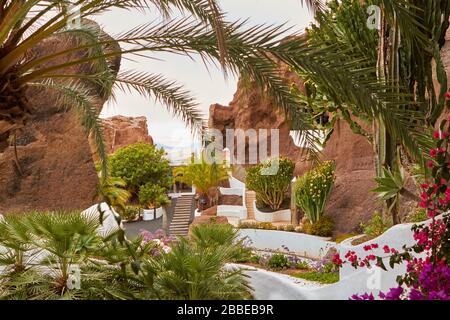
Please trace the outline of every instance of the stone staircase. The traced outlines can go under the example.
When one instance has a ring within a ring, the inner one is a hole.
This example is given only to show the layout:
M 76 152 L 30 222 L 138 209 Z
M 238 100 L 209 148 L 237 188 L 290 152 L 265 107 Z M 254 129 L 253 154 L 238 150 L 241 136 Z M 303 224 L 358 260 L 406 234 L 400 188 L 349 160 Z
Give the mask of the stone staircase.
M 169 227 L 169 234 L 175 236 L 187 236 L 189 231 L 189 223 L 192 216 L 193 205 L 194 199 L 193 195 L 183 195 L 177 199 L 176 205 L 174 211 L 173 218 Z

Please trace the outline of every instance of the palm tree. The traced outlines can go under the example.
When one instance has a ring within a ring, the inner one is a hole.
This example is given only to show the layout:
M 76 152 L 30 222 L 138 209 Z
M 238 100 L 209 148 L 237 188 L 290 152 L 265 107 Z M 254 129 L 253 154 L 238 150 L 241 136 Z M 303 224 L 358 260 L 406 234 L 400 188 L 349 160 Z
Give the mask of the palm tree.
M 41 300 L 68 299 L 74 300 L 149 299 L 242 299 L 251 297 L 250 288 L 243 271 L 227 268 L 226 263 L 232 262 L 245 256 L 249 251 L 238 238 L 236 230 L 227 225 L 198 226 L 193 230 L 194 236 L 192 241 L 182 238 L 171 245 L 172 251 L 166 254 L 152 242 L 144 243 L 141 237 L 128 242 L 128 247 L 120 244 L 115 233 L 102 237 L 95 232 L 100 225 L 96 216 L 89 216 L 78 213 L 64 213 L 31 213 L 27 215 L 6 216 L 4 221 L 0 222 L 0 299 Z
M 238 240 L 237 231 L 229 225 L 216 225 L 203 225 L 194 227 L 192 231 L 192 239 L 179 238 L 170 253 L 161 256 L 155 259 L 149 259 L 143 263 L 142 272 L 138 277 L 147 287 L 151 286 L 152 290 L 145 290 L 145 298 L 179 300 L 239 300 L 251 298 L 251 289 L 249 282 L 242 269 L 236 269 L 225 264 L 233 262 L 249 253 L 248 249 L 244 248 L 242 240 Z
M 0 298 L 5 299 L 15 298 L 24 299 L 47 299 L 74 298 L 82 293 L 76 288 L 71 288 L 70 278 L 74 271 L 80 272 L 79 282 L 82 277 L 91 278 L 90 272 L 85 272 L 90 264 L 94 264 L 94 259 L 99 255 L 95 254 L 102 248 L 103 239 L 95 233 L 99 226 L 99 222 L 96 216 L 86 217 L 78 213 L 74 214 L 62 213 L 31 213 L 24 216 L 8 216 L 1 222 L 2 236 L 0 240 L 0 244 L 3 248 L 0 261 L 1 265 L 6 267 L 0 279 Z
M 228 179 L 229 175 L 226 167 L 222 164 L 214 162 L 213 163 L 209 163 L 203 154 L 200 159 L 191 161 L 193 162 L 186 166 L 177 168 L 174 173 L 175 177 L 175 180 L 195 187 L 196 191 L 200 198 L 200 200 L 205 199 L 208 207 L 216 205 L 217 199 L 217 189 L 220 183 Z M 215 189 L 212 196 L 211 194 L 212 189 Z M 203 206 L 201 206 L 202 210 Z
M 133 90 L 147 97 L 153 97 L 167 105 L 174 114 L 180 116 L 194 129 L 201 131 L 204 126 L 202 115 L 198 110 L 196 101 L 183 87 L 161 75 L 124 69 L 117 76 L 111 66 L 113 57 L 135 55 L 150 57 L 155 53 L 165 52 L 188 55 L 197 54 L 205 61 L 220 64 L 225 73 L 245 73 L 267 88 L 278 104 L 287 110 L 294 109 L 295 102 L 287 87 L 277 74 L 272 54 L 278 52 L 278 40 L 288 29 L 281 26 L 258 26 L 246 28 L 244 22 L 224 22 L 224 14 L 215 0 L 54 0 L 1 0 L 0 7 L 0 136 L 4 140 L 27 125 L 27 119 L 33 112 L 32 104 L 24 99 L 26 90 L 31 87 L 51 89 L 59 95 L 59 105 L 79 111 L 84 128 L 94 137 L 103 173 L 102 178 L 107 178 L 107 162 L 101 126 L 93 103 L 94 99 L 87 88 L 80 83 L 82 79 L 101 84 L 106 97 L 116 89 L 127 91 Z M 102 13 L 113 8 L 145 10 L 155 8 L 166 18 L 161 22 L 148 23 L 109 37 L 87 20 L 91 17 Z M 55 35 L 78 40 L 70 49 L 62 50 L 33 59 L 28 53 L 37 44 Z M 67 68 L 91 63 L 96 73 L 90 75 L 70 73 Z M 68 9 L 69 4 L 79 7 L 81 27 L 69 25 L 73 18 Z M 62 62 L 59 58 L 79 51 L 87 53 L 81 57 Z M 173 8 L 177 8 L 189 17 L 186 18 L 172 18 Z M 302 124 L 302 119 L 294 113 L 297 122 Z

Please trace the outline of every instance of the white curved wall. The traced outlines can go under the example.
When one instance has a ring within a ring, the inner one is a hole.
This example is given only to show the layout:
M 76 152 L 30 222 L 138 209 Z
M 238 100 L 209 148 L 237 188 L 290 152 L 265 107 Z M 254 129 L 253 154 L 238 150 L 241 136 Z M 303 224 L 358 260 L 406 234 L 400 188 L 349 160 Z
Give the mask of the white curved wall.
M 257 249 L 264 250 L 264 249 L 277 250 L 284 246 L 288 247 L 289 250 L 303 256 L 314 259 L 320 259 L 327 253 L 329 249 L 336 246 L 336 243 L 327 240 L 329 239 L 300 233 L 280 231 L 271 230 L 241 229 L 239 232 L 241 237 L 246 237 L 252 241 L 252 246 Z
M 396 277 L 405 273 L 406 269 L 405 265 L 400 265 L 391 270 L 389 266 L 389 256 L 384 253 L 382 246 L 386 245 L 401 252 L 403 245 L 410 246 L 414 244 L 412 224 L 401 224 L 393 227 L 377 238 L 356 246 L 351 245 L 349 240 L 339 244 L 325 239 L 307 235 L 289 232 L 262 230 L 244 229 L 240 230 L 240 236 L 249 238 L 253 242 L 252 246 L 260 250 L 269 249 L 275 250 L 281 248 L 282 245 L 286 245 L 290 251 L 312 258 L 320 258 L 327 252 L 329 248 L 334 247 L 338 250 L 342 258 L 350 250 L 355 252 L 359 257 L 363 258 L 370 254 L 385 257 L 384 261 L 388 271 L 384 271 L 376 267 L 355 269 L 346 263 L 340 271 L 340 279 L 338 283 L 315 288 L 305 288 L 288 279 L 283 275 L 258 269 L 245 271 L 250 277 L 251 286 L 255 289 L 255 298 L 260 299 L 308 299 L 347 300 L 354 294 L 372 293 L 377 298 L 380 291 L 385 292 L 392 288 L 397 286 Z M 368 253 L 364 250 L 364 246 L 374 243 L 378 244 L 379 248 Z

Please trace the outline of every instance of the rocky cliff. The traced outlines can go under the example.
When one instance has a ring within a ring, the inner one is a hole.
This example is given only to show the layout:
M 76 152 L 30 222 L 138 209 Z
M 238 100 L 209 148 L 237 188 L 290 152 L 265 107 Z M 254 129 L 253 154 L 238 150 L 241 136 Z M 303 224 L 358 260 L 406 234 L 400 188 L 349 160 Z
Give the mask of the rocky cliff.
M 153 145 L 153 140 L 151 136 L 150 137 L 148 132 L 147 117 L 127 117 L 119 115 L 102 120 L 104 130 L 105 142 L 107 147 L 107 151 L 110 155 L 121 148 L 135 143 L 142 142 Z
M 17 151 L 22 174 L 15 163 L 14 148 L 3 145 L 0 150 L 0 212 L 16 212 L 30 210 L 49 210 L 62 209 L 66 210 L 85 209 L 94 203 L 95 192 L 98 180 L 87 135 L 82 128 L 78 115 L 72 110 L 68 110 L 59 105 L 55 93 L 50 90 L 45 89 L 29 88 L 26 95 L 35 110 L 32 117 L 28 119 L 27 127 L 17 134 Z M 79 39 L 63 36 L 51 36 L 37 45 L 29 55 L 36 59 L 52 53 L 61 51 L 76 45 Z M 86 81 L 83 84 L 95 98 L 95 108 L 100 112 L 107 98 L 102 94 L 102 90 L 97 84 Z M 87 52 L 80 51 L 55 58 L 46 65 L 51 65 L 82 58 Z M 71 73 L 79 73 L 90 74 L 94 72 L 90 63 L 83 65 L 74 66 L 61 71 L 66 74 Z M 120 65 L 120 58 L 110 59 L 110 65 L 114 72 L 118 72 Z M 118 47 L 111 46 L 108 50 L 118 50 Z

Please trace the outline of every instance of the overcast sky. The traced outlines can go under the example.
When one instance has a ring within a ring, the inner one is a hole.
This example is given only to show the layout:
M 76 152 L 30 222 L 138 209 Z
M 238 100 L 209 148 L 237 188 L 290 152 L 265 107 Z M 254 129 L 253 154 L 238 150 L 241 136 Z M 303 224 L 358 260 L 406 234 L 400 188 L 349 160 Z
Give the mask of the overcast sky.
M 161 60 L 140 60 L 134 62 L 126 60 L 122 60 L 122 70 L 126 69 L 143 70 L 154 73 L 161 73 L 172 79 L 176 80 L 192 92 L 200 104 L 200 108 L 207 118 L 209 106 L 215 103 L 226 105 L 231 101 L 236 88 L 237 80 L 231 77 L 225 80 L 220 70 L 214 67 L 208 69 L 200 62 L 191 61 L 189 58 L 173 55 L 155 56 Z M 154 139 L 156 143 L 177 147 L 190 144 L 190 133 L 181 120 L 173 118 L 171 114 L 167 112 L 165 107 L 141 97 L 137 94 L 124 94 L 117 92 L 117 103 L 110 103 L 104 108 L 102 116 L 107 117 L 119 114 L 129 116 L 146 116 L 149 124 L 149 133 Z M 263 23 L 278 24 L 287 22 L 289 26 L 293 26 L 295 30 L 302 30 L 311 23 L 312 19 L 306 8 L 301 7 L 301 0 L 221 0 L 222 9 L 227 13 L 227 21 L 249 18 L 249 25 Z M 150 13 L 146 15 L 135 12 L 131 12 L 120 10 L 116 10 L 96 18 L 97 20 L 107 32 L 113 35 L 131 28 L 136 25 L 154 20 L 156 15 Z

